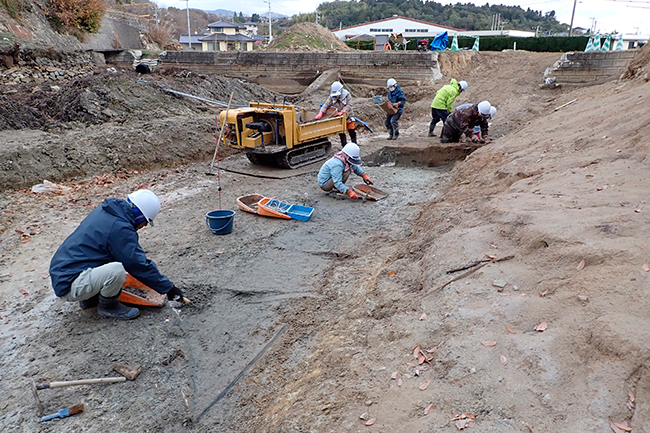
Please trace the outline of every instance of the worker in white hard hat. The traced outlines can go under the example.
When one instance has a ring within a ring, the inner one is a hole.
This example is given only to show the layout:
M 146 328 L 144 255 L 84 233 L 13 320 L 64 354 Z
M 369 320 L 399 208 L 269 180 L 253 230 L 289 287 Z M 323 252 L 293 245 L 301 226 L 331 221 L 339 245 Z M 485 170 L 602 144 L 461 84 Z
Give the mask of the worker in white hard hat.
M 357 136 L 355 128 L 355 118 L 353 117 L 352 100 L 350 92 L 344 88 L 342 84 L 338 81 L 332 82 L 330 95 L 326 101 L 321 107 L 319 113 L 315 116 L 315 120 L 321 119 L 327 112 L 330 108 L 334 108 L 336 117 L 346 115 L 346 127 L 352 143 L 357 143 Z M 347 144 L 347 139 L 345 133 L 339 133 L 342 148 Z
M 160 273 L 155 263 L 147 258 L 139 242 L 137 231 L 148 225 L 152 225 L 161 208 L 160 200 L 151 190 L 141 189 L 129 194 L 126 199 L 107 198 L 87 216 L 57 250 L 50 263 L 50 274 L 52 285 L 57 296 L 69 302 L 79 301 L 81 309 L 97 307 L 99 316 L 122 319 L 133 319 L 139 315 L 139 309 L 125 306 L 118 301 L 127 272 L 137 280 L 160 293 L 166 294 L 169 300 L 179 301 L 183 299 L 183 293 L 167 277 Z
M 492 120 L 496 115 L 497 111 L 497 107 L 491 106 L 489 115 L 488 116 L 488 120 Z M 480 139 L 481 128 L 479 125 L 475 125 L 473 129 L 474 134 L 478 136 Z M 470 107 L 474 104 L 468 103 L 457 106 L 455 110 L 465 109 L 464 108 Z M 491 126 L 491 122 L 487 124 Z
M 351 172 L 353 172 L 362 178 L 367 185 L 372 185 L 373 182 L 361 167 L 362 161 L 360 157 L 360 150 L 358 145 L 354 143 L 348 143 L 343 149 L 323 164 L 318 173 L 318 183 L 321 189 L 328 192 L 335 189 L 340 192 L 347 195 L 352 199 L 358 199 L 357 193 L 353 190 L 345 185 L 349 177 Z
M 474 142 L 489 142 L 488 130 L 489 126 L 488 121 L 490 118 L 492 105 L 487 101 L 482 102 L 456 110 L 447 118 L 444 124 L 441 136 L 441 143 L 459 142 L 464 134 L 466 138 Z M 473 131 L 477 125 L 480 129 L 480 135 Z
M 455 100 L 461 93 L 467 89 L 468 85 L 466 81 L 457 82 L 456 79 L 452 78 L 449 83 L 438 90 L 431 104 L 431 111 L 432 119 L 430 123 L 428 136 L 431 137 L 435 136 L 434 129 L 439 120 L 444 123 L 449 114 L 453 111 L 452 105 Z
M 389 102 L 394 106 L 398 108 L 398 111 L 394 114 L 386 114 L 385 125 L 389 133 L 388 140 L 396 140 L 399 136 L 399 128 L 398 121 L 402 115 L 406 100 L 403 92 L 395 79 L 392 78 L 387 80 L 388 98 Z

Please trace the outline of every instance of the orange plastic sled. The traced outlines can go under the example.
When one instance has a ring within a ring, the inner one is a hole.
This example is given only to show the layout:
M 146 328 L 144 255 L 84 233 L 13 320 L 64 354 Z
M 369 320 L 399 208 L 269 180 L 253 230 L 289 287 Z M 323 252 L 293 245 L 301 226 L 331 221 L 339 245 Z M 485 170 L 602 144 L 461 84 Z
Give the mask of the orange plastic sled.
M 157 292 L 139 281 L 129 274 L 127 272 L 127 277 L 122 286 L 123 289 L 118 299 L 120 302 L 132 305 L 152 307 L 162 307 L 166 301 L 166 295 Z M 126 290 L 129 288 L 136 289 L 142 292 L 141 295 L 137 295 Z

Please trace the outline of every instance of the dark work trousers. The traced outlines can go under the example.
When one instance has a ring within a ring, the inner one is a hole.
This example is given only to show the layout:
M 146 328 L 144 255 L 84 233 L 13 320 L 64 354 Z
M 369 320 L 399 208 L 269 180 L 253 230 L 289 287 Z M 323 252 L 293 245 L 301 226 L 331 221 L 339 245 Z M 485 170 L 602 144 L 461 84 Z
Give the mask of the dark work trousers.
M 348 133 L 352 142 L 357 143 L 357 137 L 356 130 L 354 129 L 348 129 Z M 347 143 L 347 139 L 345 133 L 340 133 L 339 135 L 341 143 L 341 146 L 344 147 Z
M 446 121 L 443 125 L 441 136 L 441 142 L 446 143 L 459 142 L 463 132 L 456 128 L 455 125 L 448 121 Z
M 450 113 L 447 110 L 431 108 L 432 121 L 431 122 L 429 126 L 429 134 L 433 134 L 434 129 L 439 120 L 443 122 L 443 126 L 446 119 Z
M 399 135 L 399 128 L 398 121 L 402 115 L 399 112 L 393 115 L 388 114 L 386 115 L 385 124 L 389 134 L 389 138 L 394 137 L 392 138 L 397 138 Z

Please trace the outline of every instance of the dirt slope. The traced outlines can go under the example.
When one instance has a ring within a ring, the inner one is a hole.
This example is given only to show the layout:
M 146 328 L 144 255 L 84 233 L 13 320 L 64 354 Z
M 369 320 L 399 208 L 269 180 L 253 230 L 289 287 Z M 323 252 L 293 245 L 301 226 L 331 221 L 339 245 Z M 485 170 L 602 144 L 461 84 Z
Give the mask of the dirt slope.
M 287 179 L 262 179 L 222 172 L 220 180 L 205 175 L 205 163 L 160 170 L 121 171 L 64 183 L 74 190 L 62 195 L 39 195 L 26 191 L 8 191 L 0 197 L 0 324 L 0 389 L 6 397 L 0 404 L 0 424 L 6 431 L 183 431 L 338 432 L 457 431 L 453 415 L 470 413 L 477 419 L 466 431 L 486 432 L 609 431 L 609 420 L 630 423 L 636 432 L 650 430 L 650 381 L 647 370 L 648 259 L 646 189 L 649 118 L 642 109 L 650 95 L 650 85 L 641 79 L 569 91 L 540 90 L 538 85 L 552 55 L 519 53 L 481 53 L 448 68 L 471 84 L 460 103 L 488 99 L 500 108 L 491 128 L 494 141 L 448 169 L 400 166 L 366 167 L 374 181 L 392 194 L 382 203 L 358 203 L 326 197 L 315 185 L 315 172 Z M 158 224 L 140 235 L 146 252 L 194 301 L 190 307 L 146 311 L 134 322 L 110 322 L 54 298 L 47 279 L 48 258 L 83 216 L 106 196 L 121 196 L 143 185 L 158 191 L 164 202 Z M 260 192 L 317 209 L 309 223 L 268 220 L 239 212 L 231 236 L 212 236 L 204 226 L 204 213 L 219 207 L 233 208 L 237 195 Z M 28 381 L 110 376 L 114 362 L 143 365 L 138 380 L 112 386 L 43 391 L 40 396 L 51 412 L 84 401 L 88 411 L 74 418 L 38 425 Z M 437 140 L 426 137 L 431 89 L 405 89 L 409 100 L 398 145 L 405 150 L 423 148 Z M 376 133 L 360 135 L 364 156 L 386 143 L 377 109 L 359 96 L 358 110 L 378 126 Z M 217 403 L 218 396 L 286 323 L 291 326 L 250 371 Z M 446 272 L 482 259 L 512 255 L 513 259 L 488 264 L 438 290 L 461 272 Z M 419 365 L 412 352 L 419 345 L 430 360 Z M 114 133 L 111 122 L 96 126 L 105 135 Z M 142 129 L 158 121 L 143 114 Z M 369 428 L 359 416 L 377 421 Z M 576 103 L 553 110 L 574 98 Z

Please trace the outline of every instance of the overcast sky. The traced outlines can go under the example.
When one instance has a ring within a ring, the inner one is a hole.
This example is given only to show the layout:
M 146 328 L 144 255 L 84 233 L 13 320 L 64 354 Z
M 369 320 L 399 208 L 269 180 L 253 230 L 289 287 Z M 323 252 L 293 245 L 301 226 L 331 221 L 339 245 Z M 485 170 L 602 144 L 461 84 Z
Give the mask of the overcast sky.
M 578 0 L 576 7 L 574 22 L 574 27 L 591 28 L 595 19 L 596 30 L 603 32 L 639 33 L 645 35 L 650 35 L 650 0 Z M 557 19 L 564 23 L 570 24 L 574 0 L 498 0 L 488 3 L 514 6 L 518 5 L 524 9 L 530 8 L 545 13 L 555 9 Z M 189 0 L 189 7 L 204 10 L 226 9 L 242 12 L 246 15 L 268 13 L 268 3 L 262 0 L 219 1 L 211 0 Z M 317 0 L 270 0 L 272 12 L 289 16 L 300 13 L 307 13 L 314 12 L 321 1 Z M 157 3 L 162 7 L 174 6 L 185 10 L 186 1 L 178 0 L 164 0 Z M 486 1 L 446 0 L 436 0 L 440 4 L 473 3 L 479 6 L 485 5 Z

